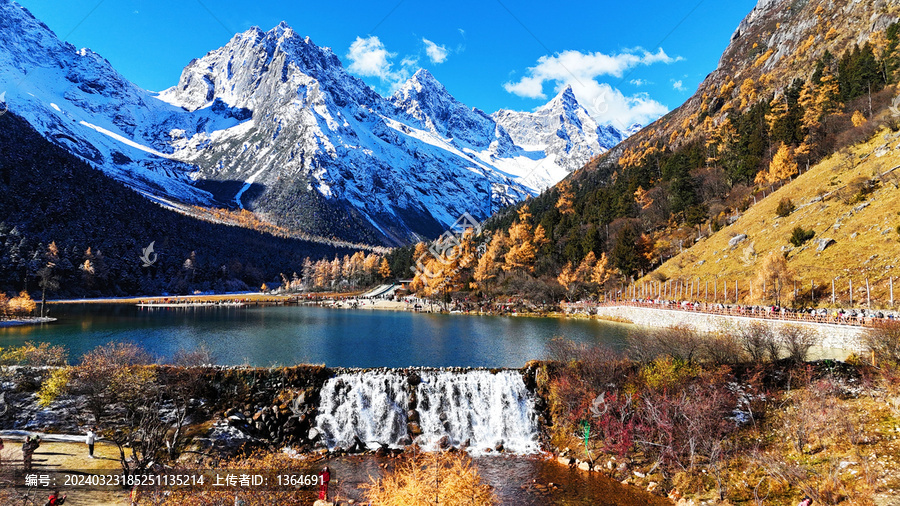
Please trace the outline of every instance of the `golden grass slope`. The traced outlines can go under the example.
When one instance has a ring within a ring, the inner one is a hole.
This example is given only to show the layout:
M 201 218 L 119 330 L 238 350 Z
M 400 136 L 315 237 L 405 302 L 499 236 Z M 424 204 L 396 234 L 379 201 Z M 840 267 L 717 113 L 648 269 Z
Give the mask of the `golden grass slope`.
M 839 305 L 849 303 L 849 286 L 852 279 L 854 306 L 866 304 L 866 277 L 870 281 L 872 307 L 888 307 L 890 297 L 890 278 L 894 276 L 895 306 L 900 297 L 900 247 L 900 133 L 883 128 L 869 141 L 837 152 L 767 196 L 751 207 L 733 223 L 669 260 L 646 279 L 663 279 L 700 280 L 700 286 L 718 281 L 720 294 L 724 280 L 728 282 L 729 302 L 734 299 L 734 282 L 738 283 L 741 302 L 750 302 L 750 285 L 765 257 L 772 252 L 783 253 L 797 276 L 801 299 L 809 299 L 812 282 L 816 285 L 814 305 L 831 305 L 831 282 L 834 277 Z M 793 229 L 798 226 L 815 232 L 815 237 L 799 247 L 791 246 L 790 239 Z M 783 219 L 777 216 L 776 209 L 781 199 L 790 199 L 797 209 Z M 819 239 L 831 239 L 835 242 L 822 251 L 817 251 Z M 746 239 L 730 247 L 729 242 L 738 235 L 747 235 Z M 871 192 L 866 195 L 866 183 L 875 185 Z

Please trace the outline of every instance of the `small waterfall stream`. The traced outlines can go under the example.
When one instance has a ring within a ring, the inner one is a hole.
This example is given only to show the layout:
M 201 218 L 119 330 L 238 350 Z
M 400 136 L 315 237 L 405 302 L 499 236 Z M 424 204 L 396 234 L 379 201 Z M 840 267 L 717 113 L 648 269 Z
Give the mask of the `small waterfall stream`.
M 358 373 L 342 374 L 329 380 L 323 385 L 320 396 L 320 403 L 316 420 L 318 429 L 323 433 L 326 445 L 330 448 L 338 446 L 346 448 L 353 444 L 355 436 L 368 445 L 377 447 L 379 443 L 394 445 L 407 433 L 407 423 L 406 408 L 408 404 L 407 382 L 405 377 L 395 373 Z
M 457 447 L 466 443 L 471 451 L 479 452 L 502 444 L 506 451 L 523 454 L 540 452 L 539 432 L 533 399 L 518 371 L 502 371 L 495 373 L 484 370 L 456 371 L 422 370 L 408 375 L 400 371 L 345 373 L 329 380 L 323 385 L 316 424 L 329 448 L 351 446 L 356 436 L 372 449 L 383 443 L 393 447 L 401 447 L 415 439 L 425 449 L 436 449 L 442 439 Z

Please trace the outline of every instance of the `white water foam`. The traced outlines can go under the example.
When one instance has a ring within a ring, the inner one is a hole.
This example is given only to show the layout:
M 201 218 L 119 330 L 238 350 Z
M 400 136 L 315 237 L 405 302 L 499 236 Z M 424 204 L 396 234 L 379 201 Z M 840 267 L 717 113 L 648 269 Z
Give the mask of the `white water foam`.
M 505 451 L 522 454 L 540 452 L 539 432 L 533 397 L 528 391 L 520 374 L 516 371 L 491 372 L 483 370 L 473 370 L 468 372 L 422 371 L 419 375 L 422 381 L 415 387 L 422 434 L 417 442 L 426 450 L 435 450 L 441 438 L 448 436 L 451 445 L 458 446 L 468 442 L 470 452 L 482 452 L 502 444 Z M 355 436 L 371 447 L 386 444 L 392 447 L 402 446 L 401 440 L 408 435 L 406 409 L 409 398 L 406 376 L 396 372 L 345 373 L 327 381 L 322 390 L 317 424 L 329 448 L 351 446 Z

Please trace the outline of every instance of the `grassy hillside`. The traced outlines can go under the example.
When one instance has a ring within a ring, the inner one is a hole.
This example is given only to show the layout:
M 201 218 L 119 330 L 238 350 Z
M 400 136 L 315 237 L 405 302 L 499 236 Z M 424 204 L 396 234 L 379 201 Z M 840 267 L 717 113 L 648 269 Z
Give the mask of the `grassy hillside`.
M 900 188 L 900 133 L 885 127 L 868 141 L 837 152 L 784 185 L 751 207 L 733 223 L 669 260 L 644 280 L 682 279 L 700 279 L 705 290 L 705 280 L 721 282 L 727 280 L 733 295 L 735 279 L 742 297 L 749 301 L 751 280 L 756 276 L 765 258 L 773 252 L 785 255 L 789 266 L 796 275 L 801 302 L 808 302 L 812 281 L 816 286 L 816 303 L 830 304 L 832 276 L 836 278 L 835 285 L 839 302 L 849 303 L 849 279 L 853 281 L 855 303 L 865 302 L 865 279 L 869 278 L 873 306 L 884 307 L 888 305 L 890 276 L 896 278 L 895 299 L 900 299 L 899 263 L 900 259 Z M 795 227 L 814 232 L 815 236 L 798 247 L 790 242 Z M 777 211 L 780 203 L 789 199 L 795 209 L 786 217 L 779 217 Z M 820 252 L 819 241 L 828 239 L 835 241 Z M 747 235 L 746 239 L 730 246 L 729 242 L 738 235 Z

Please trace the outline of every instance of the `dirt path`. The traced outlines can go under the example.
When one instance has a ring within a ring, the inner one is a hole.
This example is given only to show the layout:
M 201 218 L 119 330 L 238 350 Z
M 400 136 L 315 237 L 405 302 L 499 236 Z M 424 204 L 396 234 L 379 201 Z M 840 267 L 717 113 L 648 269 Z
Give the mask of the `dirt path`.
M 41 475 L 42 473 L 68 471 L 77 474 L 91 473 L 93 474 L 116 473 L 121 469 L 118 458 L 118 449 L 112 444 L 98 443 L 95 447 L 95 458 L 89 458 L 85 443 L 59 442 L 43 442 L 33 455 L 32 474 Z M 118 488 L 110 488 L 106 490 L 97 490 L 62 486 L 58 483 L 61 495 L 69 495 L 65 505 L 77 506 L 128 505 L 128 491 Z M 23 472 L 22 440 L 4 438 L 4 448 L 1 453 L 3 471 Z M 17 501 L 10 504 L 32 504 L 21 496 L 25 494 L 34 499 L 39 506 L 44 504 L 52 489 L 48 487 L 39 487 L 31 489 L 17 486 L 16 491 L 20 494 Z

